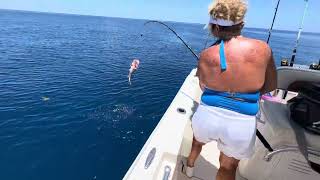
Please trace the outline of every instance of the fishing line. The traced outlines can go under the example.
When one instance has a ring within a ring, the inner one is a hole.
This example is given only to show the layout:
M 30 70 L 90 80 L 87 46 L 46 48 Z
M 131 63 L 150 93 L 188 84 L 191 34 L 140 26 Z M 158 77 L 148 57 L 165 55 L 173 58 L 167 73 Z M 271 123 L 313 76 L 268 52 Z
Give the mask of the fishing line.
M 156 23 L 161 25 L 165 27 L 171 31 L 187 48 L 195 57 L 199 62 L 200 57 L 199 59 L 199 57 L 189 45 L 179 36 L 175 30 L 163 22 L 154 20 L 150 20 L 152 21 L 148 21 L 143 25 L 145 26 L 151 23 Z M 141 36 L 143 36 L 142 33 Z

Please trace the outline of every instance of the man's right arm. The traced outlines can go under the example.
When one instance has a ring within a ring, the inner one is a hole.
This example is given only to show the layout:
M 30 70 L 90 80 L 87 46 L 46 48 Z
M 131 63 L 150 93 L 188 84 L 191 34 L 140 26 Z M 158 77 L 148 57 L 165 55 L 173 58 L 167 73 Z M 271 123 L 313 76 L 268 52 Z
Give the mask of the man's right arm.
M 265 77 L 265 81 L 263 86 L 260 92 L 262 95 L 266 93 L 270 92 L 276 89 L 277 87 L 277 73 L 274 59 L 272 51 L 271 51 L 267 67 Z
M 204 84 L 205 75 L 204 70 L 205 70 L 207 65 L 206 64 L 206 56 L 205 52 L 203 52 L 200 54 L 200 58 L 198 62 L 197 75 L 199 79 L 199 85 L 202 90 L 206 89 L 205 88 L 205 82 Z

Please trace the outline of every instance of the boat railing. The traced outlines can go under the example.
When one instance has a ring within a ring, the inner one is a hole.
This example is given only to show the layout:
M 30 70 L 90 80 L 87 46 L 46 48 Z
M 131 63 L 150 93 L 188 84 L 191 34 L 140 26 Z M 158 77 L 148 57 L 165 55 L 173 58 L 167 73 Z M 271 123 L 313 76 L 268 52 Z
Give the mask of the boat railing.
M 268 162 L 274 157 L 272 156 L 274 156 L 280 153 L 287 152 L 299 152 L 300 150 L 299 146 L 289 145 L 285 145 L 287 146 L 284 146 L 274 149 L 274 151 L 270 152 L 266 152 L 268 153 L 264 156 L 264 160 Z M 311 147 L 308 147 L 307 150 L 308 154 L 314 155 L 318 157 L 320 157 L 320 151 L 315 149 Z

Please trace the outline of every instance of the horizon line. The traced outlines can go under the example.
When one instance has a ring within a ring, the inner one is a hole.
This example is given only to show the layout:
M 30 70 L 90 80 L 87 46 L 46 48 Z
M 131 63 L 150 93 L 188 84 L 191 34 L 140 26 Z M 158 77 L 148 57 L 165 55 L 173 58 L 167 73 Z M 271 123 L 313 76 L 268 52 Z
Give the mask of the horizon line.
M 33 13 L 37 13 L 42 14 L 40 13 L 47 14 L 65 15 L 74 16 L 81 16 L 94 17 L 113 18 L 125 19 L 140 20 L 154 20 L 166 22 L 180 23 L 191 24 L 206 25 L 198 22 L 189 22 L 179 21 L 167 20 L 151 19 L 133 18 L 124 17 L 112 16 L 99 15 L 85 14 L 66 13 L 62 12 L 58 12 L 42 11 L 25 10 L 21 9 L 6 9 L 0 8 L 0 12 L 1 10 L 8 11 L 16 11 Z M 299 30 L 278 29 L 273 29 L 273 31 L 281 31 L 294 32 L 298 32 Z M 256 29 L 269 30 L 269 28 L 257 27 L 245 27 L 243 28 L 252 29 Z M 320 34 L 320 32 L 308 31 L 304 31 L 301 33 L 314 34 Z

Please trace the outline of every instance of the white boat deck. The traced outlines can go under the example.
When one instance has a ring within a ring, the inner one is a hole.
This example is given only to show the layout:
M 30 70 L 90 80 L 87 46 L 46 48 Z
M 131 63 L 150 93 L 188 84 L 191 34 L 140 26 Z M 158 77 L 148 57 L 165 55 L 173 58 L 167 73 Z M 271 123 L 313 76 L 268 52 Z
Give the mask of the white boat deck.
M 218 150 L 216 146 L 217 144 L 215 141 L 204 146 L 202 150 L 201 154 L 197 160 L 195 165 L 194 176 L 194 177 L 190 179 L 194 180 L 214 180 L 217 172 L 219 168 L 219 156 L 220 152 Z M 180 162 L 180 166 L 177 170 L 179 171 L 178 174 L 178 180 L 188 180 L 191 178 L 189 178 L 184 174 L 180 171 L 182 169 L 182 165 Z
M 193 135 L 191 125 L 191 119 L 199 101 L 201 95 L 201 91 L 198 84 L 198 79 L 195 75 L 196 70 L 193 70 L 187 78 L 168 109 L 144 146 L 124 178 L 132 180 L 146 179 L 169 180 L 185 180 L 189 179 L 196 180 L 214 180 L 219 167 L 219 157 L 220 153 L 215 142 L 210 143 L 204 146 L 200 155 L 196 162 L 195 166 L 194 177 L 188 178 L 182 171 L 182 161 L 186 161 L 186 157 L 190 154 Z M 244 160 L 240 162 L 236 180 L 299 180 L 303 179 L 308 180 L 318 180 L 320 176 L 309 167 L 304 157 L 298 152 L 283 152 L 274 156 L 269 163 L 263 159 L 267 152 L 261 143 L 257 139 L 256 144 L 256 152 L 252 158 L 248 161 Z M 266 136 L 272 146 L 277 148 L 277 144 L 282 143 L 280 136 L 288 135 L 280 132 L 291 129 L 279 126 L 287 121 L 278 114 L 280 109 L 276 106 L 270 106 L 277 109 L 268 113 L 277 117 L 272 120 L 279 122 L 276 129 L 272 128 L 269 123 L 257 123 L 262 134 Z M 147 168 L 145 166 L 149 153 L 153 149 L 157 149 L 153 160 Z M 315 162 L 320 164 L 320 157 L 311 157 Z M 176 110 L 180 108 L 184 109 L 186 113 L 180 113 Z M 166 175 L 165 167 L 170 168 L 170 173 Z M 286 139 L 290 139 L 294 138 L 290 133 Z M 318 142 L 320 138 L 315 138 L 312 142 Z M 276 131 L 281 133 L 278 136 Z M 265 115 L 261 120 L 265 120 Z
M 188 156 L 190 147 L 185 149 L 185 154 L 182 154 L 182 157 L 180 157 L 179 162 L 177 166 L 175 174 L 177 175 L 176 178 L 178 180 L 191 180 L 189 179 L 196 180 L 215 180 L 216 175 L 220 165 L 219 164 L 219 160 L 220 152 L 217 147 L 217 143 L 214 141 L 203 146 L 201 153 L 195 164 L 194 175 L 192 178 L 188 178 L 181 170 L 183 165 L 182 160 L 185 163 L 187 156 Z M 186 133 L 190 135 L 192 135 L 191 126 L 191 119 L 189 125 L 190 129 L 188 129 Z M 245 180 L 243 177 L 242 179 L 238 173 L 237 172 L 237 180 Z

